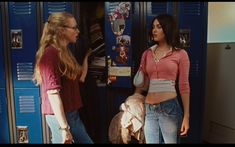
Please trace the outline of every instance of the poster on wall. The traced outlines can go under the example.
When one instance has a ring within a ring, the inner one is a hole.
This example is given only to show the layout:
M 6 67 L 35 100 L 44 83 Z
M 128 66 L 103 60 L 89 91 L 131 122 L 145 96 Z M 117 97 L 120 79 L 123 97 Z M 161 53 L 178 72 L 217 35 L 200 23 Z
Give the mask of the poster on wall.
M 20 29 L 16 29 L 18 30 L 11 30 L 11 48 L 14 49 L 22 49 L 22 44 L 23 46 L 22 39 L 22 30 Z

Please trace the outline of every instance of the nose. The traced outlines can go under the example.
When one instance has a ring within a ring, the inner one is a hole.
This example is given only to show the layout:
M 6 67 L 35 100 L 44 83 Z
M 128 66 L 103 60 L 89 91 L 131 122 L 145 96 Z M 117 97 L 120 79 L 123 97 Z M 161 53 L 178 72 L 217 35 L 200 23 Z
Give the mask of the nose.
M 153 29 L 151 29 L 155 32 L 159 29 L 157 27 L 153 27 Z
M 155 29 L 153 29 L 152 32 L 154 34 L 156 34 L 157 30 Z
M 77 28 L 76 32 L 78 36 L 80 34 L 80 30 Z
M 79 38 L 80 30 L 78 28 L 76 31 L 76 37 Z

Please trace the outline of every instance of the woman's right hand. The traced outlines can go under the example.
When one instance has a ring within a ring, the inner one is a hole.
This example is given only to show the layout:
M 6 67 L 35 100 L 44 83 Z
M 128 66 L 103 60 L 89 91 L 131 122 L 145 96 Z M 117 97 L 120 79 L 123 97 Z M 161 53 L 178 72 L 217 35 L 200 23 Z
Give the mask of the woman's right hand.
M 83 83 L 85 82 L 85 80 L 88 70 L 88 58 L 91 54 L 92 53 L 92 49 L 90 47 L 87 52 L 83 61 L 82 68 L 82 73 L 80 78 L 79 81 Z
M 67 130 L 61 130 L 63 142 L 65 144 L 72 144 L 73 142 L 73 137 L 69 129 Z
M 93 52 L 92 48 L 89 48 L 86 53 L 85 58 L 89 57 L 92 53 Z

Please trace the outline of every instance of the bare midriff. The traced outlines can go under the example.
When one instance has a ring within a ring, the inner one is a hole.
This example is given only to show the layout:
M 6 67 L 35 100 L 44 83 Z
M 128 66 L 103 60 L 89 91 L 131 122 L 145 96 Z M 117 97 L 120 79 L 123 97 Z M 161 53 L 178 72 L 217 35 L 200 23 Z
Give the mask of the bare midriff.
M 166 100 L 174 99 L 177 95 L 177 93 L 175 92 L 151 92 L 153 93 L 148 93 L 146 97 L 145 103 L 152 104 L 157 104 L 161 102 L 168 101 Z

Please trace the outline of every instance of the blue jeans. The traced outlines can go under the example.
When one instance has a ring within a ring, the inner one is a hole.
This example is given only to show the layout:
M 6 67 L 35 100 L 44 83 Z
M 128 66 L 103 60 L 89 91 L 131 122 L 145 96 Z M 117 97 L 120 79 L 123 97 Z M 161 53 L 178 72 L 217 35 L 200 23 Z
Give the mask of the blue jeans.
M 71 134 L 73 135 L 74 143 L 88 144 L 92 144 L 93 142 L 86 131 L 86 130 L 83 123 L 80 118 L 78 110 L 71 112 L 67 112 L 66 115 L 67 120 L 70 127 Z M 51 131 L 52 139 L 52 143 L 62 143 L 62 139 L 61 130 L 59 130 L 59 124 L 55 116 L 56 115 L 46 115 L 46 121 Z
M 145 103 L 146 114 L 145 117 L 144 133 L 145 135 L 146 143 L 179 143 L 179 139 L 180 129 L 182 121 L 182 110 L 180 105 L 178 102 L 177 98 L 173 98 L 175 99 L 168 100 L 155 105 Z

